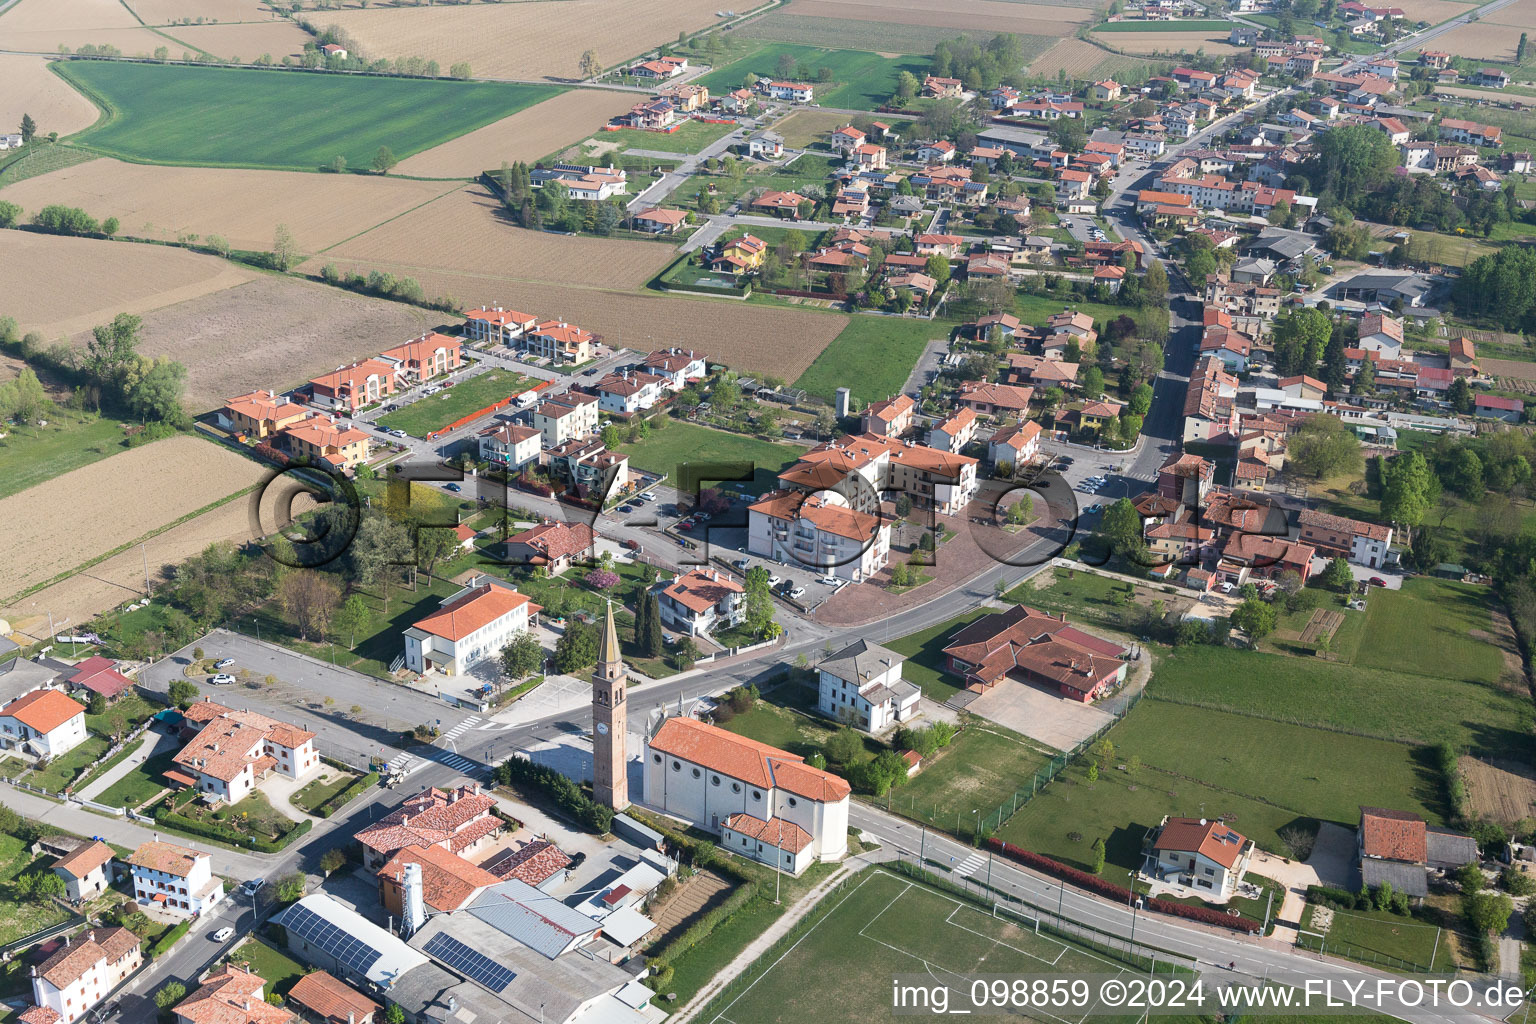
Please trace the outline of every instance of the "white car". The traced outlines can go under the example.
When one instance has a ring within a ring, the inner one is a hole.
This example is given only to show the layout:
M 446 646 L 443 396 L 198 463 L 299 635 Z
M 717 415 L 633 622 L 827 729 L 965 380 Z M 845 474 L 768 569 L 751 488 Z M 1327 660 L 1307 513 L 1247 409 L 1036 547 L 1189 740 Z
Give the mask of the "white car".
M 233 685 L 236 681 L 234 676 L 229 674 L 221 673 L 211 677 L 209 682 L 214 685 Z
M 797 586 L 788 592 L 787 596 L 797 599 L 803 596 L 806 592 L 806 588 L 802 586 Z
M 771 587 L 776 587 L 781 583 L 782 579 L 779 575 L 770 575 L 768 582 Z
M 229 667 L 235 664 L 235 659 L 231 658 L 225 658 L 216 662 L 214 666 L 215 670 L 221 670 Z
M 221 943 L 227 941 L 234 936 L 235 932 L 234 927 L 226 926 L 212 933 L 211 938 L 213 941 Z

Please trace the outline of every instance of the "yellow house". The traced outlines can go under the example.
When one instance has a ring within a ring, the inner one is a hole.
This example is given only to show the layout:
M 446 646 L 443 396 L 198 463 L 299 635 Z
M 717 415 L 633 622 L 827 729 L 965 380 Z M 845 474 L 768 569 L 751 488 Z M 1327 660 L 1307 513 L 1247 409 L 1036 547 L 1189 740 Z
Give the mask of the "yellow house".
M 710 261 L 711 268 L 737 274 L 741 274 L 760 269 L 763 263 L 767 248 L 766 243 L 752 235 L 747 234 L 723 244 L 718 252 Z
M 710 101 L 710 94 L 707 87 L 692 83 L 686 83 L 665 87 L 658 91 L 658 95 L 671 101 L 678 111 L 689 112 L 708 108 Z
M 1120 96 L 1123 88 L 1120 84 L 1112 80 L 1106 80 L 1093 83 L 1090 89 L 1090 94 L 1095 101 L 1106 102 L 1117 100 Z
M 316 416 L 281 431 L 288 453 L 294 457 L 318 463 L 327 462 L 340 469 L 352 469 L 366 460 L 368 435 L 354 428 L 344 427 L 329 417 Z
M 259 390 L 229 400 L 218 414 L 221 424 L 234 433 L 248 435 L 259 439 L 265 438 L 310 415 L 304 407 L 277 396 L 271 391 Z

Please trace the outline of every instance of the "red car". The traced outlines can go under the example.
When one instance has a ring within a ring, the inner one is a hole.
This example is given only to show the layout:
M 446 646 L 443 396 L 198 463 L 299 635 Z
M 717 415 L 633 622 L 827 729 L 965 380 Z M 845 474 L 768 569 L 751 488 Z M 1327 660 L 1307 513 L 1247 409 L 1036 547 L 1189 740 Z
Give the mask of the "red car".
M 632 538 L 626 538 L 621 542 L 623 547 L 633 550 L 638 550 L 640 546 L 639 542 Z
M 686 532 L 691 532 L 694 527 L 694 523 L 691 521 L 685 521 L 679 524 L 679 529 L 680 529 Z
M 1368 585 L 1379 587 L 1386 587 L 1387 585 L 1384 579 L 1377 577 L 1372 577 L 1367 580 Z

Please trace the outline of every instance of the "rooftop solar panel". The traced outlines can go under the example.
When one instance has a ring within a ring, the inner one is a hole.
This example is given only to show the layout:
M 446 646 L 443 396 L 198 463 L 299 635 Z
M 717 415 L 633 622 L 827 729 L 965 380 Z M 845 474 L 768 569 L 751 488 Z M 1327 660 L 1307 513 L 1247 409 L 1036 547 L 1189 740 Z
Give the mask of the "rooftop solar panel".
M 289 908 L 283 919 L 284 927 L 332 957 L 338 962 L 359 974 L 366 974 L 383 955 L 371 946 L 346 932 L 304 906 L 297 904 Z
M 423 951 L 470 979 L 497 993 L 505 989 L 515 977 L 515 972 L 443 932 L 432 936 L 423 947 Z

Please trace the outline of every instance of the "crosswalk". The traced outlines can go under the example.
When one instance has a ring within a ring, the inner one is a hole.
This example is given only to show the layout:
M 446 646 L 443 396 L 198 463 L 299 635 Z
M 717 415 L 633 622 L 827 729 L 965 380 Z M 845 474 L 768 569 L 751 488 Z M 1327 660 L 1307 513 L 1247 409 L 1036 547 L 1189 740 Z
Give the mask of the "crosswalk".
M 407 777 L 435 762 L 470 776 L 484 774 L 487 770 L 485 766 L 450 749 L 433 745 L 425 748 L 428 755 L 424 758 L 408 752 L 400 752 L 386 764 L 389 769 L 398 771 Z M 479 715 L 471 715 L 442 734 L 441 739 L 452 741 L 471 729 L 480 728 L 500 727 L 498 723 L 486 723 Z
M 978 853 L 973 852 L 953 870 L 953 874 L 963 877 L 972 877 L 987 861 Z
M 442 736 L 443 739 L 451 740 L 455 739 L 460 735 L 473 728 L 483 720 L 479 715 L 471 715 L 446 732 Z

